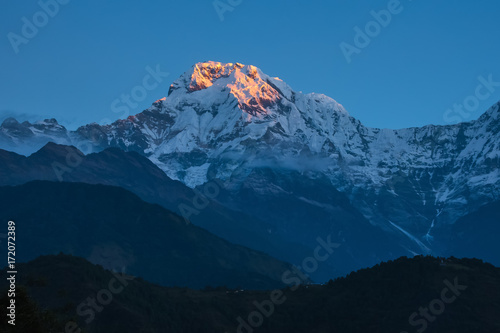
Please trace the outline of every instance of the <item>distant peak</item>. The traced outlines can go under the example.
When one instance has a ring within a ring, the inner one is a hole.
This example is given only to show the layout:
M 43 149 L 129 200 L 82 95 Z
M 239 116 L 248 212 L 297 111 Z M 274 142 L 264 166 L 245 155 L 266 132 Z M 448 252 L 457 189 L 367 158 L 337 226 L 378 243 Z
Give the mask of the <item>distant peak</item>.
M 35 153 L 32 155 L 41 155 L 45 154 L 56 155 L 61 155 L 68 156 L 68 154 L 75 154 L 80 156 L 84 156 L 84 155 L 79 149 L 72 145 L 68 145 L 58 144 L 53 142 L 49 142 L 46 144 Z
M 238 100 L 240 109 L 253 116 L 267 114 L 270 107 L 278 102 L 283 93 L 278 86 L 286 91 L 289 96 L 291 89 L 279 79 L 269 77 L 256 67 L 251 65 L 246 65 L 239 63 L 224 63 L 211 61 L 197 63 L 193 66 L 190 71 L 186 72 L 170 86 L 169 96 L 176 91 L 194 93 L 205 90 L 210 90 L 215 93 L 228 91 Z
M 3 121 L 2 126 L 14 126 L 18 125 L 29 126 L 35 125 L 42 126 L 53 126 L 51 127 L 57 126 L 55 127 L 60 126 L 55 118 L 46 119 L 37 121 L 33 123 L 29 122 L 30 121 L 25 121 L 21 123 L 19 121 L 12 117 L 8 117 Z
M 12 117 L 10 117 L 6 118 L 2 123 L 2 126 L 15 125 L 19 124 L 19 123 L 16 119 Z

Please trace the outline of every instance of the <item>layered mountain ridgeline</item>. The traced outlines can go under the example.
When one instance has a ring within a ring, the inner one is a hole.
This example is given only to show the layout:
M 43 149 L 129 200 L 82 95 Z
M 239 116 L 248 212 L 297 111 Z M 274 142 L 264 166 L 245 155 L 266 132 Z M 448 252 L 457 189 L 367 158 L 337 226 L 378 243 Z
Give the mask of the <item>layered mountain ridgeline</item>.
M 16 331 L 2 321 L 2 332 L 37 332 L 37 326 L 57 332 L 64 332 L 65 326 L 81 328 L 85 332 L 198 332 L 274 332 L 341 332 L 345 333 L 372 332 L 500 332 L 500 320 L 497 315 L 500 310 L 500 269 L 479 260 L 425 257 L 403 258 L 354 273 L 323 285 L 297 285 L 297 281 L 291 281 L 288 289 L 268 291 L 229 290 L 222 288 L 201 291 L 161 287 L 128 275 L 121 275 L 91 264 L 83 259 L 60 254 L 55 256 L 44 256 L 25 264 L 19 264 L 18 286 L 24 288 L 31 301 L 18 312 Z M 0 304 L 5 305 L 8 300 L 3 292 Z M 6 280 L 1 280 L 0 289 L 6 289 Z M 19 296 L 19 302 L 26 302 L 24 293 Z
M 475 121 L 445 126 L 430 126 L 396 130 L 368 128 L 348 114 L 343 107 L 331 98 L 318 94 L 304 94 L 295 91 L 279 79 L 268 76 L 256 67 L 230 63 L 206 62 L 197 64 L 172 84 L 167 97 L 157 101 L 147 110 L 109 125 L 88 124 L 73 132 L 63 131 L 54 133 L 54 122 L 50 120 L 36 124 L 18 123 L 11 119 L 0 129 L 0 147 L 16 151 L 48 141 L 72 143 L 86 153 L 114 147 L 137 152 L 147 157 L 172 179 L 181 181 L 189 187 L 203 189 L 203 185 L 213 177 L 223 180 L 225 192 L 215 199 L 219 204 L 244 213 L 268 226 L 268 233 L 312 248 L 313 234 L 324 235 L 336 230 L 339 241 L 351 231 L 344 231 L 341 225 L 374 225 L 397 242 L 397 246 L 383 240 L 392 250 L 383 254 L 363 251 L 363 265 L 399 254 L 402 248 L 407 253 L 434 253 L 450 247 L 437 231 L 486 204 L 498 200 L 500 192 L 500 133 L 499 104 L 495 105 Z M 287 200 L 297 203 L 279 211 L 279 220 L 274 219 L 279 210 L 264 213 L 270 206 L 267 200 L 247 201 L 262 195 L 278 204 Z M 316 221 L 320 228 L 307 228 L 311 211 L 330 218 Z M 310 185 L 302 192 L 304 184 L 316 184 L 320 193 L 333 193 L 319 201 Z M 351 206 L 365 218 L 350 224 Z M 345 199 L 338 192 L 347 197 L 351 203 L 344 208 Z M 224 228 L 214 227 L 214 231 L 223 232 Z
M 170 179 L 166 174 L 147 158 L 135 152 L 126 152 L 117 148 L 109 148 L 101 152 L 85 155 L 74 147 L 48 143 L 37 152 L 27 157 L 11 152 L 0 150 L 0 185 L 20 185 L 33 180 L 77 182 L 118 186 L 133 192 L 147 202 L 159 204 L 168 209 L 184 216 L 191 222 L 212 232 L 232 242 L 263 251 L 287 261 L 301 260 L 311 250 L 304 246 L 268 233 L 271 226 L 242 212 L 231 210 L 209 198 L 200 198 L 200 194 L 180 182 Z M 195 197 L 202 201 L 203 209 L 196 209 Z
M 191 212 L 188 217 L 190 221 L 232 242 L 265 252 L 279 259 L 300 265 L 304 259 L 312 255 L 316 246 L 318 237 L 331 237 L 333 241 L 343 244 L 310 275 L 316 281 L 326 281 L 334 276 L 344 275 L 356 269 L 371 266 L 381 261 L 404 255 L 405 251 L 398 243 L 398 238 L 384 233 L 366 220 L 350 203 L 347 197 L 338 191 L 324 178 L 310 179 L 292 171 L 278 175 L 270 168 L 260 169 L 247 177 L 237 195 L 226 189 L 224 184 L 215 183 L 217 194 L 213 201 L 199 195 L 207 190 L 201 186 L 197 192 L 178 181 L 172 180 L 150 160 L 135 152 L 125 152 L 116 148 L 109 148 L 99 153 L 85 155 L 74 147 L 49 143 L 37 152 L 27 157 L 10 152 L 0 150 L 0 185 L 18 185 L 33 180 L 67 181 L 120 186 L 136 194 L 146 201 L 159 204 L 179 214 Z M 271 191 L 259 191 L 259 185 L 278 183 Z
M 452 253 L 456 256 L 460 257 L 467 256 L 481 258 L 499 267 L 500 265 L 498 237 L 500 234 L 500 201 L 496 201 L 485 205 L 472 213 L 461 218 L 454 225 L 441 227 L 437 232 L 441 238 L 446 239 L 450 247 L 443 252 L 447 253 Z
M 170 286 L 188 286 L 194 288 L 202 288 L 208 285 L 262 289 L 283 286 L 282 275 L 293 267 L 263 253 L 230 243 L 198 227 L 186 223 L 183 218 L 157 205 L 144 202 L 135 195 L 123 189 L 110 186 L 40 181 L 34 181 L 24 185 L 0 187 L 0 201 L 2 205 L 0 220 L 6 221 L 13 220 L 16 224 L 16 257 L 18 262 L 25 262 L 44 254 L 67 253 L 83 257 L 102 266 L 143 277 L 154 283 Z M 6 248 L 2 248 L 0 252 L 5 254 Z

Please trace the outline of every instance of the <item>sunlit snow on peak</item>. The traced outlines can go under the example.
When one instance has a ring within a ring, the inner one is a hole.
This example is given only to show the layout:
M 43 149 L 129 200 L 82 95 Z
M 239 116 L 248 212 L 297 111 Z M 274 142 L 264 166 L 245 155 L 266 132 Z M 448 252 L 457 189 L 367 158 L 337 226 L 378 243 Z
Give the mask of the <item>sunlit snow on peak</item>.
M 164 98 L 161 98 L 155 101 L 154 103 L 159 103 L 166 100 L 166 97 L 162 97 Z
M 280 99 L 280 93 L 268 82 L 270 78 L 261 72 L 257 67 L 250 65 L 245 65 L 238 63 L 224 63 L 209 61 L 194 65 L 192 70 L 186 83 L 186 89 L 188 93 L 193 93 L 210 88 L 215 89 L 220 92 L 226 89 L 237 99 L 239 108 L 247 113 L 249 117 L 268 114 L 268 109 Z M 173 84 L 174 89 L 181 84 Z

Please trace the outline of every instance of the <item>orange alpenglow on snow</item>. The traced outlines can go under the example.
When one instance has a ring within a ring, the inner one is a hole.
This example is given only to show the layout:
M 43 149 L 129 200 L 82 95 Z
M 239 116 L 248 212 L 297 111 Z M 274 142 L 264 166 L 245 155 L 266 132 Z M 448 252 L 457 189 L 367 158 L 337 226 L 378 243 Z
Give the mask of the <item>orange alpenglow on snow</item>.
M 166 97 L 164 97 L 162 98 L 157 100 L 153 103 L 158 103 L 162 101 L 165 101 L 166 99 Z
M 230 89 L 230 93 L 237 98 L 240 108 L 251 115 L 263 114 L 267 113 L 266 108 L 276 103 L 280 97 L 279 93 L 265 80 L 261 76 L 256 66 L 248 66 L 238 63 L 231 63 L 223 64 L 219 62 L 208 61 L 210 62 L 199 63 L 195 65 L 190 79 L 190 83 L 188 88 L 189 92 L 193 92 L 209 88 L 211 86 L 220 84 Z M 217 81 L 222 78 L 228 78 L 228 80 Z

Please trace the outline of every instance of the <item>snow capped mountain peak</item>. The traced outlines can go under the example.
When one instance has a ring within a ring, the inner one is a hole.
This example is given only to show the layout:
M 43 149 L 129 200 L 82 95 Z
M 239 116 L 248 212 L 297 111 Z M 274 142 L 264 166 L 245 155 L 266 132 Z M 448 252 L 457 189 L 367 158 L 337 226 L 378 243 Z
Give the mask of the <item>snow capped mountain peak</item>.
M 37 124 L 21 123 L 9 118 L 0 127 L 0 144 L 19 150 L 28 144 L 37 147 L 47 142 L 90 143 L 98 151 L 112 146 L 143 154 L 160 167 L 170 178 L 181 181 L 191 187 L 202 185 L 212 175 L 222 179 L 237 179 L 257 168 L 318 173 L 330 180 L 337 189 L 347 194 L 370 221 L 394 228 L 388 221 L 403 221 L 399 225 L 403 230 L 414 233 L 422 231 L 421 224 L 426 226 L 424 234 L 428 234 L 429 227 L 442 221 L 450 221 L 469 209 L 498 196 L 500 192 L 500 120 L 499 103 L 474 121 L 448 126 L 429 126 L 396 130 L 369 128 L 349 115 L 340 104 L 331 98 L 321 94 L 296 92 L 280 79 L 268 76 L 255 66 L 210 61 L 198 63 L 172 83 L 167 97 L 157 100 L 148 110 L 106 126 L 95 124 L 83 126 L 74 132 L 68 132 L 54 121 L 46 120 Z M 379 197 L 397 202 L 391 209 L 378 203 Z M 412 198 L 411 205 L 403 198 Z
M 240 63 L 225 63 L 210 61 L 195 64 L 191 69 L 185 73 L 170 86 L 169 95 L 173 100 L 178 96 L 189 94 L 191 98 L 195 98 L 200 97 L 204 99 L 209 94 L 212 98 L 212 102 L 214 96 L 222 94 L 225 99 L 229 98 L 236 99 L 239 109 L 248 114 L 249 118 L 254 117 L 260 118 L 271 113 L 271 109 L 275 108 L 277 103 L 282 99 L 291 99 L 294 93 L 290 87 L 284 83 L 281 79 L 269 77 L 256 67 L 251 65 L 244 65 Z
M 190 83 L 188 87 L 188 91 L 192 92 L 204 89 L 209 87 L 213 85 L 217 80 L 221 78 L 225 78 L 229 77 L 232 73 L 244 67 L 242 64 L 236 63 L 238 64 L 229 63 L 225 64 L 218 62 L 209 61 L 202 63 L 198 63 L 193 66 L 192 72 L 189 78 L 190 79 Z
M 224 63 L 209 61 L 196 64 L 171 85 L 168 97 L 156 101 L 148 111 L 148 121 L 143 115 L 128 124 L 149 137 L 148 141 L 156 142 L 143 152 L 156 156 L 197 151 L 216 158 L 221 154 L 232 154 L 243 158 L 247 150 L 256 150 L 269 151 L 273 149 L 288 149 L 292 155 L 300 154 L 302 150 L 330 155 L 332 144 L 346 135 L 340 134 L 359 123 L 349 116 L 342 106 L 334 100 L 322 94 L 305 94 L 294 91 L 280 79 L 268 76 L 255 66 L 236 63 Z M 115 133 L 108 133 L 108 144 L 115 139 Z M 174 178 L 186 178 L 168 174 Z M 117 122 L 117 127 L 123 127 Z
M 65 144 L 70 143 L 69 134 L 65 127 L 61 125 L 53 118 L 31 123 L 27 121 L 20 123 L 15 119 L 11 117 L 4 120 L 0 127 L 0 148 L 7 148 L 10 150 L 23 154 L 30 154 L 39 149 L 49 141 Z

